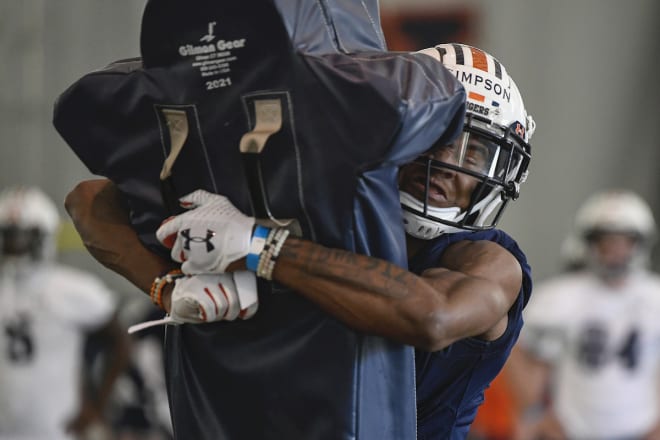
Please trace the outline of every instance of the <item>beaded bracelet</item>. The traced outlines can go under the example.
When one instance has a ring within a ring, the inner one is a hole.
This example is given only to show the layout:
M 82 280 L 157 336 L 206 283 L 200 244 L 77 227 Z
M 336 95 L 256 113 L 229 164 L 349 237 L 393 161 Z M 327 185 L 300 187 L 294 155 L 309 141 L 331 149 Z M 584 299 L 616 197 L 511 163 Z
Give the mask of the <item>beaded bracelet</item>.
M 264 246 L 262 250 L 259 255 L 259 259 L 256 271 L 257 276 L 263 277 L 265 266 L 270 260 L 270 256 L 272 253 L 273 247 L 272 242 L 276 234 L 277 234 L 278 228 L 275 228 L 270 230 L 266 238 Z
M 260 256 L 256 275 L 267 280 L 272 280 L 272 275 L 275 267 L 275 263 L 280 253 L 284 243 L 290 233 L 289 230 L 282 228 L 276 228 L 271 231 L 268 236 L 265 244 Z
M 162 301 L 162 296 L 165 285 L 173 283 L 176 279 L 181 278 L 185 276 L 180 269 L 173 269 L 160 276 L 156 277 L 153 282 L 150 291 L 150 297 L 152 302 L 157 306 L 162 309 L 163 308 Z

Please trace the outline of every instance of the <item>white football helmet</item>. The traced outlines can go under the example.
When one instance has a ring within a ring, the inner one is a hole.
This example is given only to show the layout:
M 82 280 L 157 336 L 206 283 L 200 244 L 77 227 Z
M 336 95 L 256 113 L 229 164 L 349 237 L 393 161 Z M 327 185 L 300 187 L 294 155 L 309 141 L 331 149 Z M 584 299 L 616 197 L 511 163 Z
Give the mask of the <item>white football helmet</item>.
M 593 195 L 586 200 L 576 214 L 575 227 L 578 234 L 587 243 L 596 238 L 603 233 L 619 233 L 628 234 L 635 238 L 637 243 L 636 251 L 626 267 L 616 268 L 616 273 L 605 273 L 609 268 L 595 267 L 599 263 L 593 260 L 594 256 L 590 255 L 592 267 L 599 270 L 602 275 L 617 275 L 632 267 L 637 267 L 648 264 L 650 249 L 656 238 L 656 225 L 653 214 L 648 204 L 634 192 L 616 189 L 603 191 Z
M 5 189 L 0 194 L 0 246 L 3 258 L 12 257 L 28 257 L 35 260 L 39 260 L 53 256 L 55 252 L 55 236 L 60 222 L 58 210 L 52 201 L 46 194 L 36 187 L 29 187 L 17 186 Z
M 456 163 L 450 164 L 423 156 L 414 162 L 426 168 L 428 183 L 433 169 L 448 169 L 470 175 L 481 182 L 473 192 L 468 209 L 431 207 L 428 201 L 428 186 L 423 200 L 419 200 L 406 192 L 400 190 L 400 198 L 404 213 L 404 222 L 407 233 L 417 238 L 432 239 L 443 233 L 451 233 L 466 230 L 483 230 L 495 228 L 509 200 L 515 200 L 519 194 L 520 184 L 525 181 L 531 154 L 529 141 L 535 130 L 534 119 L 527 114 L 519 90 L 502 64 L 489 54 L 479 49 L 463 44 L 442 44 L 420 51 L 440 61 L 458 80 L 466 90 L 466 114 L 463 132 L 457 143 L 462 150 Z M 487 148 L 488 152 L 485 164 L 479 168 L 465 166 L 464 157 L 469 145 L 476 141 Z
M 636 235 L 645 242 L 652 241 L 656 234 L 656 224 L 651 210 L 647 203 L 635 193 L 625 190 L 607 190 L 593 195 L 586 200 L 576 214 L 576 227 L 580 234 L 584 237 L 596 232 L 618 232 L 631 233 Z

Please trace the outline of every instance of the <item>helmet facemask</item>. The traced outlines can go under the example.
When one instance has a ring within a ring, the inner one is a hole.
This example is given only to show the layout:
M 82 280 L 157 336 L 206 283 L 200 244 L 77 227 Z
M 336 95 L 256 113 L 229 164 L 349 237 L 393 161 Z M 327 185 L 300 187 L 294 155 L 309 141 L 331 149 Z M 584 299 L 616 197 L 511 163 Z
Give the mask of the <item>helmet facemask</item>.
M 642 236 L 633 231 L 619 231 L 593 230 L 584 238 L 587 244 L 586 265 L 598 276 L 607 282 L 614 282 L 625 277 L 632 271 L 645 265 L 647 257 Z M 601 242 L 608 240 L 616 244 L 606 245 L 611 249 L 603 250 L 606 246 Z M 623 240 L 628 244 L 621 244 Z
M 29 258 L 36 261 L 42 259 L 48 238 L 44 232 L 38 228 L 22 228 L 16 225 L 13 225 L 0 228 L 0 244 L 2 255 L 6 258 Z
M 48 260 L 55 256 L 55 238 L 59 222 L 59 215 L 56 207 L 50 198 L 38 188 L 18 186 L 7 188 L 0 193 L 0 262 L 25 263 Z
M 524 133 L 517 123 L 510 127 L 499 127 L 486 118 L 472 113 L 467 113 L 463 134 L 450 146 L 435 147 L 429 154 L 416 159 L 410 166 L 424 167 L 426 178 L 425 188 L 420 199 L 414 197 L 403 189 L 401 196 L 407 233 L 419 238 L 430 239 L 444 233 L 466 230 L 476 231 L 491 229 L 496 226 L 509 200 L 518 198 L 519 192 L 519 185 L 524 181 L 531 156 L 529 144 L 523 140 Z M 432 176 L 436 174 L 458 173 L 469 176 L 477 181 L 467 206 L 440 208 L 432 205 Z

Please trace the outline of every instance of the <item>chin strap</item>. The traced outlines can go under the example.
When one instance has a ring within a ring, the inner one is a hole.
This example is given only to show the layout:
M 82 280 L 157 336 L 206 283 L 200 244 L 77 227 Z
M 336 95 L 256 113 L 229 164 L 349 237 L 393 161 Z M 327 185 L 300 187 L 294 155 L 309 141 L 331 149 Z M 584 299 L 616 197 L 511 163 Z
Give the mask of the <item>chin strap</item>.
M 407 233 L 416 238 L 427 240 L 431 240 L 445 233 L 454 233 L 464 231 L 462 229 L 429 219 L 421 215 L 416 213 L 424 211 L 424 205 L 418 200 L 407 192 L 400 191 L 400 201 L 403 206 L 403 215 L 404 227 Z M 459 221 L 463 215 L 458 207 L 440 208 L 427 206 L 427 211 L 429 215 L 449 221 Z M 412 208 L 415 212 L 408 211 L 405 207 Z

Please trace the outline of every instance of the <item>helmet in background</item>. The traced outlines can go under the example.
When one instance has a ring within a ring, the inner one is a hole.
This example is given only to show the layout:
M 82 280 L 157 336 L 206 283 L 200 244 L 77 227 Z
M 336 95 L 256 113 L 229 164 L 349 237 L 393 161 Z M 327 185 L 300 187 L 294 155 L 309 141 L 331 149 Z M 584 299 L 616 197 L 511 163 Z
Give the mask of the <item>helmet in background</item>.
M 591 196 L 585 201 L 576 214 L 576 228 L 581 235 L 586 238 L 595 233 L 602 232 L 619 232 L 633 234 L 643 241 L 648 242 L 655 239 L 656 231 L 656 224 L 650 208 L 644 200 L 633 192 L 624 190 L 608 190 Z
M 13 257 L 23 258 L 28 257 L 34 260 L 40 260 L 55 255 L 55 236 L 60 222 L 58 210 L 50 198 L 38 188 L 17 186 L 3 190 L 0 194 L 0 248 L 2 252 L 2 258 Z
M 586 200 L 576 214 L 575 223 L 575 229 L 588 246 L 604 234 L 611 233 L 618 233 L 630 236 L 636 243 L 635 251 L 628 262 L 618 267 L 607 268 L 602 265 L 592 253 L 588 253 L 589 263 L 602 275 L 607 277 L 616 276 L 626 272 L 630 268 L 646 265 L 649 259 L 650 249 L 656 238 L 656 226 L 653 214 L 647 203 L 635 193 L 627 190 L 607 190 L 593 195 Z
M 496 226 L 508 202 L 518 197 L 521 183 L 525 181 L 531 154 L 529 141 L 535 129 L 533 118 L 527 114 L 522 98 L 516 85 L 500 62 L 484 51 L 464 44 L 441 44 L 434 47 L 419 51 L 440 61 L 458 80 L 466 90 L 466 113 L 463 132 L 457 142 L 458 148 L 463 150 L 456 163 L 447 163 L 424 156 L 416 159 L 415 163 L 426 168 L 428 183 L 434 169 L 447 169 L 472 176 L 480 182 L 472 194 L 470 205 L 464 211 L 458 207 L 440 208 L 429 205 L 428 186 L 423 201 L 404 191 L 399 191 L 404 214 L 404 222 L 407 233 L 417 238 L 432 239 L 443 233 L 450 233 L 465 230 L 487 230 Z M 462 160 L 468 148 L 476 140 L 489 151 L 485 163 L 478 169 L 467 166 Z

